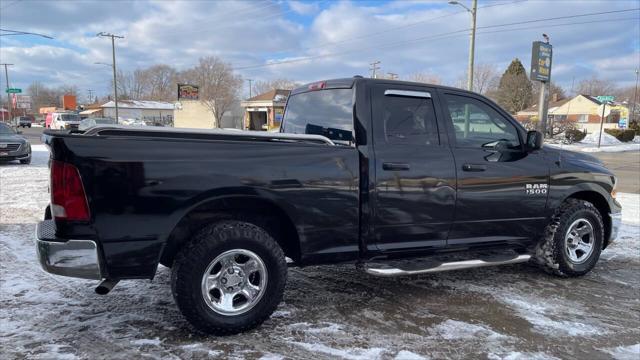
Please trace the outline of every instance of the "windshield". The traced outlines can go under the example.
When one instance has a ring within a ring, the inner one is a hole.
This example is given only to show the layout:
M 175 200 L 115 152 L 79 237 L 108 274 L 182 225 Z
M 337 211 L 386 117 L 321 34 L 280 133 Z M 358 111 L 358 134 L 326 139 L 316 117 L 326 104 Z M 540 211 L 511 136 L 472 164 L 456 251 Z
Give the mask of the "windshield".
M 0 134 L 11 135 L 15 134 L 15 133 L 11 127 L 4 124 L 0 123 Z
M 354 140 L 353 129 L 353 89 L 328 89 L 319 91 L 312 91 L 290 96 L 286 109 L 282 127 L 282 132 L 286 133 L 323 135 L 337 143 L 345 145 L 352 145 Z
M 60 115 L 60 120 L 63 121 L 79 121 L 81 120 L 79 115 L 75 114 L 64 114 Z

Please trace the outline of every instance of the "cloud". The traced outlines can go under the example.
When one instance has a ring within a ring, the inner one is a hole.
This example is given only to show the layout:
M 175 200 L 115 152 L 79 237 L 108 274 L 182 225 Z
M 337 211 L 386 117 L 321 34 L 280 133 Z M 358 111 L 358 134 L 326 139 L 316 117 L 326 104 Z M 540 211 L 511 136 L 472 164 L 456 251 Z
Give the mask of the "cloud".
M 92 88 L 102 94 L 110 93 L 108 68 L 92 64 L 96 62 L 111 62 L 111 45 L 109 39 L 95 37 L 96 32 L 105 31 L 125 36 L 115 44 L 119 69 L 128 70 L 163 63 L 182 69 L 192 66 L 202 56 L 217 55 L 239 68 L 293 59 L 302 61 L 239 70 L 240 75 L 254 79 L 289 78 L 300 82 L 359 74 L 367 76 L 370 61 L 381 60 L 382 73 L 393 72 L 403 76 L 426 71 L 441 77 L 445 83 L 452 84 L 464 74 L 467 65 L 469 14 L 461 8 L 441 3 L 409 1 L 375 2 L 343 1 L 286 2 L 266 1 L 22 1 L 0 14 L 3 27 L 53 34 L 55 41 L 26 37 L 0 37 L 0 56 L 4 62 L 17 63 L 11 70 L 12 83 L 24 87 L 36 80 L 52 85 L 75 84 L 81 89 Z M 528 69 L 532 41 L 539 40 L 541 32 L 548 33 L 554 46 L 554 81 L 568 87 L 574 77 L 576 81 L 595 75 L 617 82 L 622 86 L 630 85 L 634 79 L 626 74 L 638 66 L 640 21 L 611 20 L 639 16 L 637 12 L 571 18 L 523 24 L 528 20 L 638 7 L 635 1 L 584 1 L 578 8 L 573 2 L 555 1 L 538 1 L 514 2 L 506 0 L 500 3 L 481 3 L 478 12 L 478 31 L 476 45 L 476 63 L 494 63 L 501 72 L 517 56 Z M 515 22 L 512 26 L 482 29 L 482 27 Z M 561 25 L 572 22 L 607 20 L 575 25 Z

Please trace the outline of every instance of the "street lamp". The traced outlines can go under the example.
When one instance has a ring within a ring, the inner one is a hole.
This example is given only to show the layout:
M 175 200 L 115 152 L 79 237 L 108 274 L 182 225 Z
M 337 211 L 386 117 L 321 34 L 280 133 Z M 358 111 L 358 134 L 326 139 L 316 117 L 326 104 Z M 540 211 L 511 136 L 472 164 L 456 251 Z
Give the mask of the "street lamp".
M 468 82 L 467 87 L 469 91 L 473 91 L 473 80 L 474 62 L 475 40 L 476 26 L 477 4 L 477 0 L 472 0 L 472 7 L 470 8 L 458 1 L 451 0 L 447 2 L 452 5 L 458 5 L 462 7 L 471 14 L 471 21 L 470 44 L 469 49 L 468 72 Z

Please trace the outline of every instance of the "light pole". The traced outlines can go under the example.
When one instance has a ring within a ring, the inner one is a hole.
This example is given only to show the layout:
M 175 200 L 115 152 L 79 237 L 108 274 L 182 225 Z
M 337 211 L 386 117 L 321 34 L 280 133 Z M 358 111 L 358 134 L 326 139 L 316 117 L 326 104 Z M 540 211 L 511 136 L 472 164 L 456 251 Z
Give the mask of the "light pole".
M 475 43 L 476 23 L 477 9 L 477 0 L 472 0 L 472 5 L 471 9 L 466 6 L 458 1 L 454 0 L 450 0 L 449 4 L 455 5 L 459 5 L 471 14 L 471 22 L 470 41 L 469 48 L 468 71 L 468 82 L 467 87 L 469 91 L 473 91 L 473 81 L 474 63 Z
M 112 65 L 113 71 L 114 91 L 115 113 L 116 122 L 120 121 L 119 120 L 118 107 L 117 85 L 116 70 L 115 47 L 115 38 L 121 39 L 125 37 L 102 32 L 100 32 L 95 36 L 102 37 L 110 37 L 112 44 Z
M 9 112 L 9 120 L 11 120 L 13 109 L 11 98 L 11 94 L 9 92 L 10 85 L 9 84 L 8 70 L 8 66 L 11 66 L 15 64 L 2 63 L 4 64 L 0 64 L 4 66 L 5 72 L 6 85 L 7 99 L 8 103 L 7 104 L 7 109 Z

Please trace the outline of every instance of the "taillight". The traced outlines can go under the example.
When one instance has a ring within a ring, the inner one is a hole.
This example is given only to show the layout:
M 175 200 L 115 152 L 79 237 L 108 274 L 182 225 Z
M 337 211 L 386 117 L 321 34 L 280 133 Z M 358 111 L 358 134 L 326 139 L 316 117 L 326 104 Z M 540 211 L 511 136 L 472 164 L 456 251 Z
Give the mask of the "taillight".
M 51 208 L 52 214 L 56 219 L 63 220 L 87 221 L 91 218 L 84 189 L 78 169 L 74 166 L 60 161 L 52 160 L 51 165 Z
M 325 88 L 326 84 L 326 82 L 322 81 L 320 82 L 318 82 L 310 84 L 308 87 L 309 90 L 320 90 Z

